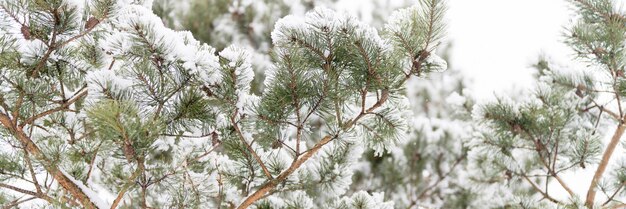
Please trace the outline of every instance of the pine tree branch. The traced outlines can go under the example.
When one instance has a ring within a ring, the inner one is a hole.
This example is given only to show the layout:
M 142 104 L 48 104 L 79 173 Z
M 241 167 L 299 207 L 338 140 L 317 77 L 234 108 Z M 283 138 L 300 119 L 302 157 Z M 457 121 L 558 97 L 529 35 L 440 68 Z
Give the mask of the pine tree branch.
M 211 134 L 194 135 L 178 134 L 171 134 L 165 133 L 163 134 L 159 134 L 162 136 L 173 137 L 177 137 L 190 138 L 201 139 L 209 137 L 211 137 Z
M 268 192 L 274 188 L 280 183 L 285 180 L 294 172 L 305 162 L 321 149 L 325 145 L 334 139 L 338 137 L 338 134 L 333 136 L 326 136 L 322 139 L 303 155 L 292 163 L 288 169 L 283 172 L 274 179 L 271 180 L 265 184 L 258 190 L 251 195 L 246 198 L 237 208 L 240 209 L 244 209 L 248 207 L 261 198 Z
M 554 172 L 554 170 L 551 170 L 551 173 L 552 175 L 558 182 L 568 193 L 571 197 L 572 197 L 576 196 L 573 191 L 559 175 Z
M 58 183 L 62 187 L 71 194 L 71 195 L 79 200 L 85 208 L 94 209 L 98 208 L 90 199 L 88 195 L 77 185 L 58 168 L 56 164 L 52 164 L 51 162 L 40 149 L 27 135 L 20 127 L 16 127 L 11 119 L 7 115 L 0 113 L 0 122 L 14 137 L 18 139 L 28 152 L 34 156 L 38 160 L 42 163 L 44 167 L 52 176 Z
M 88 35 L 99 23 L 100 25 L 101 20 L 96 20 L 98 21 L 94 24 L 96 25 L 90 25 L 90 27 L 87 27 L 85 30 L 78 34 L 58 44 L 55 48 L 60 48 L 82 37 Z
M 299 45 L 309 50 L 314 53 L 323 60 L 325 60 L 328 58 L 326 57 L 325 57 L 323 52 L 316 48 L 311 44 L 302 39 L 299 38 L 295 36 L 293 36 L 289 38 L 292 41 L 298 45 Z
M 353 43 L 357 48 L 359 52 L 359 53 L 363 59 L 364 62 L 366 63 L 368 74 L 375 74 L 375 70 L 373 67 L 372 63 L 365 50 L 361 42 L 362 41 L 357 41 Z M 378 84 L 382 86 L 382 82 L 380 76 L 375 76 L 375 80 L 376 79 Z M 366 78 L 366 87 L 368 87 L 369 82 L 369 78 L 370 77 Z
M 594 106 L 590 107 L 590 108 L 597 107 L 601 112 L 605 112 L 611 116 L 611 118 L 612 118 L 618 121 L 620 120 L 620 116 L 616 113 L 610 110 L 605 108 L 604 106 L 600 105 L 599 105 L 594 101 L 592 100 L 594 104 Z M 589 108 L 586 108 L 583 112 L 587 111 Z
M 30 77 L 39 77 L 39 72 L 45 65 L 45 64 L 55 50 L 59 49 L 72 42 L 90 33 L 101 21 L 93 17 L 88 20 L 85 30 L 78 34 L 62 42 L 57 43 L 57 39 L 59 30 L 58 25 L 60 25 L 59 12 L 59 8 L 53 8 L 50 12 L 54 20 L 54 26 L 52 29 L 52 36 L 49 43 L 45 43 L 48 47 L 48 48 L 41 60 L 32 71 Z M 107 16 L 110 11 L 105 11 Z M 23 28 L 26 25 L 22 24 Z
M 20 198 L 8 203 L 8 204 L 2 206 L 2 209 L 8 209 L 15 208 L 19 205 L 26 202 L 37 199 L 37 197 L 31 197 L 21 200 L 20 199 L 22 198 Z
M 100 142 L 95 148 L 93 152 L 92 158 L 90 162 L 88 171 L 86 175 L 86 177 L 84 183 L 87 183 L 89 179 L 90 178 L 96 161 L 97 155 L 99 151 L 100 147 L 102 144 L 102 142 Z
M 418 196 L 417 200 L 419 200 L 425 197 L 427 193 L 433 189 L 438 185 L 452 173 L 453 173 L 455 168 L 465 159 L 466 159 L 466 154 L 462 154 L 462 155 L 458 157 L 450 168 L 450 170 L 441 176 L 440 177 L 436 182 L 429 186 L 424 189 Z
M 620 123 L 622 123 L 624 119 L 624 115 L 621 102 L 621 96 L 618 92 L 618 83 L 617 78 L 618 80 L 617 72 L 610 70 L 615 73 L 613 73 L 613 88 L 615 92 L 615 94 L 614 94 L 617 101 L 619 115 L 621 119 Z
M 172 171 L 165 174 L 159 178 L 155 180 L 149 182 L 147 185 L 148 186 L 158 183 L 171 176 L 179 172 L 180 167 L 185 167 L 185 169 L 187 165 L 191 163 L 196 162 L 205 157 L 211 153 L 218 147 L 221 145 L 221 142 L 217 142 L 219 143 L 214 144 L 211 149 L 207 150 L 202 154 L 192 159 L 183 161 L 182 163 L 175 167 Z
M 621 96 L 618 92 L 618 74 L 616 61 L 614 57 L 610 57 L 608 63 L 604 62 L 600 62 L 605 65 L 611 73 L 613 83 L 612 87 L 615 92 L 614 97 L 617 100 L 619 116 L 618 122 L 619 120 L 618 126 L 613 135 L 604 153 L 601 161 L 596 171 L 588 189 L 585 204 L 587 207 L 592 208 L 595 200 L 597 185 L 606 169 L 615 149 L 619 142 L 623 134 L 626 129 L 626 125 L 624 123 L 625 116 L 623 112 L 621 101 Z M 605 11 L 599 10 L 589 2 L 585 0 L 573 0 L 578 3 L 584 8 L 590 11 L 594 14 L 600 15 L 604 19 L 603 22 L 610 23 L 617 20 L 624 22 L 624 17 L 611 11 L 607 14 Z M 599 59 L 603 57 L 600 52 L 605 51 L 594 48 L 587 43 L 583 45 L 589 49 L 587 49 Z
M 408 42 L 404 36 L 396 31 L 393 32 L 393 33 L 400 41 L 403 46 L 407 51 L 409 53 L 408 56 L 409 57 L 412 59 L 413 58 L 418 54 L 416 53 L 415 52 L 414 47 Z
M 534 140 L 536 144 L 540 144 L 542 145 L 537 145 L 537 151 L 539 155 L 540 160 L 544 166 L 545 166 L 548 171 L 549 174 L 556 179 L 558 183 L 562 186 L 562 188 L 566 190 L 571 197 L 574 197 L 575 195 L 573 191 L 567 184 L 551 167 L 545 160 L 543 155 L 541 153 L 542 150 L 545 149 L 545 145 L 541 144 L 538 140 Z
M 545 144 L 544 144 L 538 139 L 530 133 L 531 132 L 524 128 L 520 129 L 527 135 L 528 135 L 535 145 L 535 150 L 539 156 L 540 161 L 547 170 L 550 175 L 550 176 L 554 177 L 561 186 L 562 188 L 566 190 L 571 197 L 574 197 L 575 195 L 573 191 L 567 184 L 555 171 L 551 165 L 547 162 L 546 161 L 546 157 L 550 160 L 550 155 L 544 157 L 545 156 L 541 153 L 547 149 Z
M 297 127 L 300 126 L 292 122 L 288 121 L 279 121 L 273 120 L 263 115 L 258 115 L 257 117 L 262 120 L 274 125 L 281 124 L 285 124 L 290 125 L 294 127 Z
M 607 205 L 609 203 L 614 200 L 615 196 L 619 193 L 619 190 L 620 192 L 625 185 L 626 187 L 626 181 L 624 181 L 624 183 L 623 181 L 617 189 L 616 189 L 612 195 L 608 197 L 608 199 L 601 205 L 603 206 Z
M 554 203 L 558 204 L 562 204 L 561 202 L 555 199 L 548 194 L 546 193 L 542 190 L 531 180 L 524 174 L 522 174 L 522 177 L 538 192 L 545 198 Z
M 122 187 L 113 203 L 110 208 L 111 209 L 116 209 L 119 204 L 127 191 L 136 182 L 134 182 L 139 176 L 143 171 L 145 169 L 143 163 L 144 162 L 138 162 L 137 168 L 127 180 L 127 181 Z
M 19 175 L 13 173 L 9 173 L 5 172 L 2 170 L 0 170 L 0 175 L 7 176 L 21 180 L 29 183 L 34 184 L 34 182 L 30 179 L 28 179 L 22 175 L 21 174 Z M 13 148 L 19 148 L 14 146 L 13 146 Z M 23 147 L 18 147 L 21 148 Z
M 436 37 L 436 35 L 434 29 L 437 19 L 435 15 L 438 11 L 437 8 L 438 4 L 437 0 L 427 0 L 425 1 L 428 5 L 429 3 L 428 13 L 429 17 L 428 20 L 426 38 L 423 49 L 424 51 L 428 51 L 429 46 L 430 42 L 431 44 Z
M 625 19 L 624 17 L 620 15 L 616 17 L 613 17 L 616 15 L 612 13 L 607 13 L 597 9 L 597 8 L 588 1 L 586 0 L 572 0 L 575 2 L 580 4 L 583 8 L 593 12 L 593 13 L 598 14 L 606 20 L 604 21 L 609 21 L 612 17 L 615 18 L 621 19 L 623 22 Z
M 384 139 L 384 137 L 377 133 L 374 129 L 370 127 L 365 124 L 361 123 L 357 123 L 357 124 L 362 126 L 366 129 L 372 134 L 373 134 L 375 138 Z
M 37 198 L 42 199 L 50 203 L 54 203 L 56 201 L 50 197 L 44 194 L 39 192 L 35 192 L 20 188 L 10 185 L 2 183 L 0 183 L 0 187 L 12 190 L 16 192 L 32 196 Z
M 152 209 L 147 206 L 147 185 L 140 185 L 141 191 L 141 200 L 140 204 L 142 209 Z M 143 175 L 143 180 L 145 183 L 145 175 Z
M 31 117 L 27 119 L 18 126 L 22 127 L 29 124 L 33 125 L 32 124 L 33 122 L 38 119 L 46 116 L 66 109 L 80 99 L 88 95 L 88 91 L 85 85 L 84 87 L 79 90 L 75 95 L 68 100 L 62 103 L 61 106 L 51 109 L 45 111 Z
M 232 125 L 235 129 L 235 131 L 238 135 L 242 142 L 246 147 L 248 151 L 252 154 L 253 157 L 261 167 L 264 173 L 269 180 L 272 180 L 273 178 L 267 167 L 263 162 L 256 152 L 246 140 L 241 130 L 238 125 L 237 121 L 235 119 L 238 113 L 237 109 L 231 118 L 230 117 Z
M 27 151 L 24 149 L 23 148 L 24 156 L 25 160 L 29 171 L 34 185 L 38 194 L 41 194 L 42 192 L 41 188 L 36 177 L 35 171 L 34 170 L 29 156 Z
M 585 204 L 587 207 L 592 208 L 595 200 L 596 188 L 601 178 L 607 167 L 611 157 L 615 149 L 618 145 L 620 140 L 626 129 L 626 124 L 624 124 L 624 118 L 622 118 L 611 139 L 604 153 L 601 161 L 595 173 L 588 189 Z
M 193 180 L 193 179 L 187 170 L 185 170 L 184 173 L 187 177 L 188 182 L 189 180 L 189 184 L 190 184 L 195 197 L 195 201 L 198 202 L 200 202 L 200 198 L 201 194 Z
M 599 93 L 604 93 L 617 94 L 617 92 L 615 91 L 601 90 L 589 88 L 583 85 L 575 86 L 574 85 L 554 80 L 553 82 L 560 85 L 579 90 L 583 91 L 587 91 Z M 607 113 L 613 118 L 616 120 L 620 120 L 621 116 L 613 111 L 604 107 L 604 105 L 599 105 L 595 99 L 591 98 L 591 101 L 594 105 L 590 107 L 584 109 L 581 111 L 585 112 L 596 107 L 603 111 Z
M 301 104 L 297 93 L 298 89 L 297 76 L 294 69 L 292 65 L 292 61 L 290 60 L 289 56 L 285 56 L 286 61 L 288 64 L 288 69 L 290 76 L 290 82 L 289 84 L 291 96 L 293 100 L 292 106 L 295 108 L 295 112 L 297 124 L 296 129 L 296 143 L 295 154 L 296 156 L 300 155 L 300 145 L 302 137 L 303 124 L 306 122 L 301 119 Z
M 622 204 L 615 205 L 610 208 L 612 209 L 622 209 L 626 207 L 626 203 L 620 203 Z
M 52 29 L 52 36 L 49 43 L 44 42 L 47 46 L 48 48 L 45 53 L 44 55 L 30 74 L 31 77 L 39 77 L 39 72 L 45 65 L 51 55 L 56 49 L 56 41 L 59 29 L 58 26 L 60 25 L 59 12 L 59 8 L 57 7 L 52 9 L 51 9 L 50 13 L 54 20 L 54 26 Z
M 16 102 L 13 110 L 12 117 L 14 120 L 15 125 L 17 125 L 18 118 L 20 117 L 20 113 L 21 107 L 23 103 L 25 94 L 23 91 L 20 91 Z
M 217 205 L 218 209 L 221 209 L 222 200 L 223 198 L 223 181 L 222 176 L 219 165 L 216 161 L 216 170 L 217 176 L 216 180 L 218 184 L 218 189 L 217 202 L 216 207 Z
M 4 10 L 16 23 L 20 24 L 21 27 L 28 27 L 28 26 L 24 24 L 26 23 L 21 22 L 17 16 L 14 15 L 16 14 L 11 13 L 4 5 L 0 5 L 0 8 Z
M 334 135 L 328 135 L 323 138 L 310 149 L 304 152 L 300 158 L 296 158 L 292 163 L 288 169 L 284 171 L 275 178 L 266 183 L 259 189 L 245 199 L 242 204 L 236 208 L 240 209 L 244 209 L 248 207 L 258 200 L 262 198 L 265 194 L 269 192 L 279 184 L 285 180 L 303 164 L 316 153 L 325 145 L 340 136 L 338 132 Z M 382 90 L 382 94 L 378 101 L 371 107 L 364 112 L 362 112 L 353 119 L 346 122 L 342 127 L 343 131 L 349 129 L 357 123 L 362 117 L 380 107 L 384 103 L 386 102 L 389 96 L 389 91 L 385 89 L 386 90 Z

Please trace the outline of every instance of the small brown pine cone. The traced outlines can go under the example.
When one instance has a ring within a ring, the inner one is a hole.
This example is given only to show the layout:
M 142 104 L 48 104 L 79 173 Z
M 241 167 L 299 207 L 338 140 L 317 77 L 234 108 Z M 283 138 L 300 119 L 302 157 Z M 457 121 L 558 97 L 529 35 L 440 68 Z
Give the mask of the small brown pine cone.
M 211 135 L 211 141 L 213 146 L 217 145 L 217 144 L 221 143 L 221 140 L 220 142 L 219 137 L 217 133 L 216 132 L 212 132 Z
M 586 88 L 581 84 L 577 86 L 575 94 L 579 97 L 582 98 L 584 97 L 583 90 Z
M 126 158 L 128 162 L 132 162 L 134 160 L 135 156 L 135 151 L 131 144 L 129 143 L 124 143 L 123 151 Z
M 85 29 L 88 30 L 92 29 L 94 27 L 100 22 L 97 18 L 93 17 L 90 17 L 87 21 L 85 25 Z
M 28 26 L 24 25 L 21 28 L 21 32 L 23 36 L 26 40 L 30 40 L 31 38 L 30 30 Z
M 277 140 L 273 142 L 271 146 L 273 149 L 277 149 L 282 147 L 283 145 L 281 141 L 279 140 Z

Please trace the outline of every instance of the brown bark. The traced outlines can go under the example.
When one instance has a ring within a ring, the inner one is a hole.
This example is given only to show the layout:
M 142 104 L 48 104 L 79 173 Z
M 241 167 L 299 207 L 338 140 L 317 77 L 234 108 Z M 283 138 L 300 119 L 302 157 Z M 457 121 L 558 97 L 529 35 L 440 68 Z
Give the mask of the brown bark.
M 264 197 L 266 193 L 267 193 L 276 187 L 280 183 L 285 180 L 296 170 L 304 163 L 316 153 L 325 145 L 337 137 L 337 135 L 333 136 L 328 135 L 323 138 L 309 150 L 303 155 L 292 163 L 290 167 L 275 178 L 271 180 L 264 185 L 258 190 L 251 195 L 247 197 L 241 205 L 236 208 L 240 209 L 244 209 L 248 207 L 258 200 Z M 387 100 L 389 96 L 389 91 L 385 89 L 381 90 L 381 95 L 377 102 L 371 107 L 366 110 L 362 110 L 362 112 L 353 119 L 345 123 L 342 128 L 346 130 L 352 127 L 356 122 L 367 114 L 370 113 L 384 104 Z
M 620 122 L 620 123 L 615 132 L 603 155 L 602 159 L 595 173 L 588 190 L 586 199 L 585 204 L 588 208 L 592 208 L 595 198 L 596 192 L 596 188 L 599 181 L 606 169 L 608 165 L 609 161 L 623 134 L 626 129 L 626 124 Z
M 62 187 L 74 197 L 78 199 L 85 208 L 94 209 L 98 208 L 82 190 L 79 186 L 74 183 L 71 179 L 64 175 L 56 165 L 47 162 L 50 162 L 44 154 L 39 148 L 26 134 L 22 129 L 22 127 L 16 127 L 12 121 L 7 115 L 0 113 L 0 123 L 11 132 L 14 137 L 18 139 L 25 148 L 28 153 L 35 157 L 44 167 L 48 172 L 58 183 Z
M 113 203 L 110 208 L 111 209 L 116 209 L 119 204 L 126 193 L 130 187 L 134 182 L 133 182 L 142 172 L 144 168 L 143 163 L 140 162 L 137 166 L 137 168 L 135 172 L 129 178 L 126 184 L 122 187 Z
M 321 149 L 325 144 L 329 143 L 333 139 L 337 136 L 326 136 L 312 148 L 301 157 L 297 160 L 286 170 L 274 179 L 265 184 L 261 188 L 245 199 L 243 203 L 237 208 L 240 209 L 244 209 L 248 207 L 258 200 L 262 198 L 267 193 L 271 190 L 275 188 L 279 183 L 287 179 L 287 177 L 297 170 L 300 166 Z

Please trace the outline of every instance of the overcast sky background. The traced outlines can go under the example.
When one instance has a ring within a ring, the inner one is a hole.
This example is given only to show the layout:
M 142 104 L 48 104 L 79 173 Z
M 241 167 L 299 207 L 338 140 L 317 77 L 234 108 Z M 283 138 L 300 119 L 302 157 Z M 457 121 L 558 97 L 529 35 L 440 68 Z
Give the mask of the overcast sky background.
M 453 45 L 451 60 L 453 67 L 460 69 L 474 79 L 475 91 L 478 97 L 493 97 L 494 92 L 498 93 L 516 86 L 526 86 L 532 83 L 532 74 L 534 70 L 530 67 L 541 54 L 562 62 L 566 62 L 568 56 L 573 54 L 562 42 L 565 26 L 570 24 L 573 12 L 570 4 L 564 0 L 450 0 L 449 5 L 449 34 L 450 40 Z

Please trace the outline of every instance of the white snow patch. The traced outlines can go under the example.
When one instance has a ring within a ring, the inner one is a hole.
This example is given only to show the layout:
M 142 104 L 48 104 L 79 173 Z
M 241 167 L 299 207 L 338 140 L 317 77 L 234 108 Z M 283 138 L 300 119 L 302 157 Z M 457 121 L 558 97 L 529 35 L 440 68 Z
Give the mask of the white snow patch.
M 69 179 L 82 190 L 85 195 L 87 195 L 91 202 L 95 204 L 98 208 L 110 208 L 110 205 L 101 199 L 100 199 L 99 195 L 81 182 L 75 179 L 70 175 L 66 173 L 63 169 L 59 169 L 59 171 Z
M 457 92 L 453 92 L 446 98 L 446 102 L 451 105 L 456 106 L 461 106 L 466 102 L 466 98 L 462 96 Z

